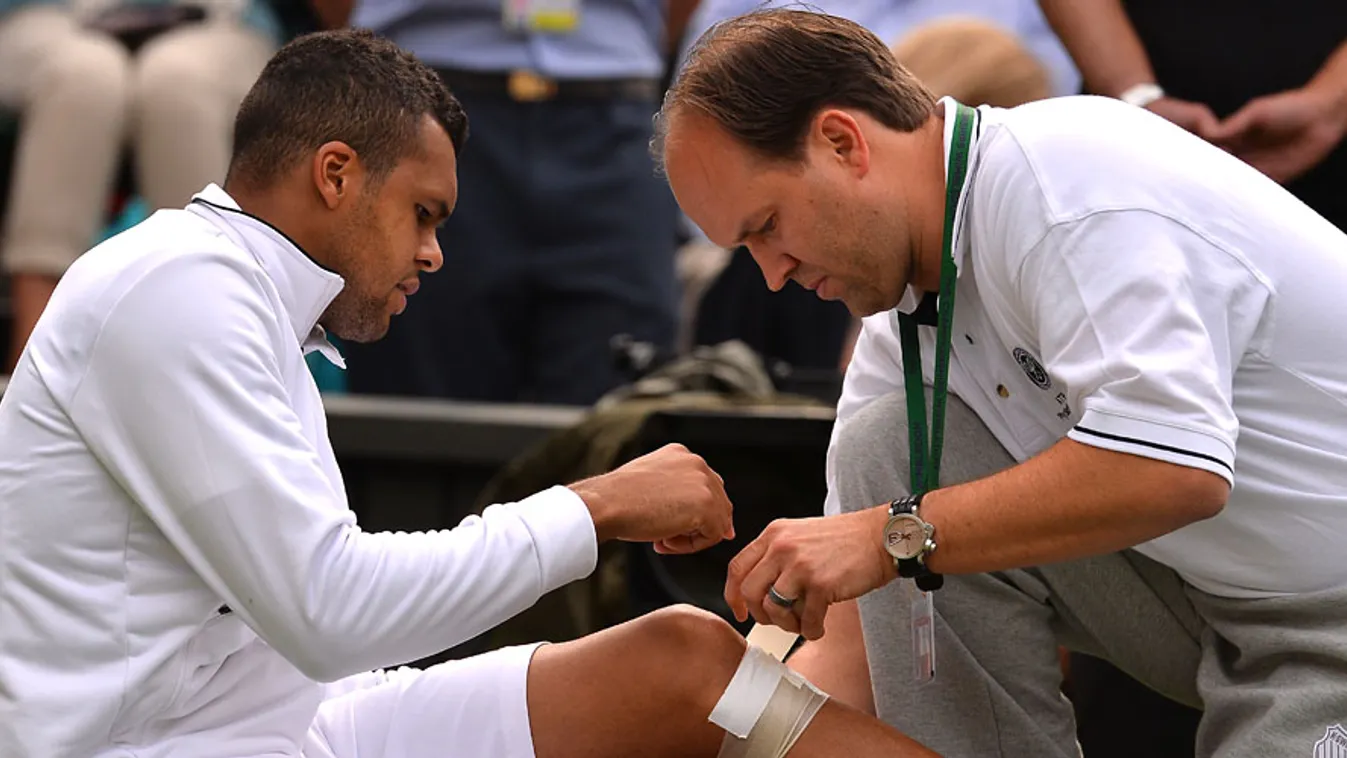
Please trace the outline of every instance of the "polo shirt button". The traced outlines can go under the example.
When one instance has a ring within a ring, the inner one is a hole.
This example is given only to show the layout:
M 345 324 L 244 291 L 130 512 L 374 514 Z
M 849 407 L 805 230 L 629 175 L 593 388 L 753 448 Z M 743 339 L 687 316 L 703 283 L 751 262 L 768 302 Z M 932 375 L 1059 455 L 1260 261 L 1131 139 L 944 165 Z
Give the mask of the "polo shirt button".
M 998 395 L 1002 398 L 1008 398 L 1011 394 L 1005 385 L 997 385 L 997 391 Z

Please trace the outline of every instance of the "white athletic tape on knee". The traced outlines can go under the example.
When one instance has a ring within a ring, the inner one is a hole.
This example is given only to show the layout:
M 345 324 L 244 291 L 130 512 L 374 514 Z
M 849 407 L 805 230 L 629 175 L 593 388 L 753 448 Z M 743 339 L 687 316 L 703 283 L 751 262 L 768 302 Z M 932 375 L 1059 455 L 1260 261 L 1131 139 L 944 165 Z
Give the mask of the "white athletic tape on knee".
M 724 694 L 711 713 L 710 720 L 727 732 L 719 754 L 720 758 L 781 758 L 792 746 L 827 700 L 828 696 L 820 691 L 801 676 L 756 646 L 750 645 Z
M 798 683 L 788 678 L 781 678 L 774 694 L 747 738 L 741 739 L 728 733 L 723 738 L 718 758 L 783 758 L 792 747 L 827 700 L 827 696 L 802 679 Z

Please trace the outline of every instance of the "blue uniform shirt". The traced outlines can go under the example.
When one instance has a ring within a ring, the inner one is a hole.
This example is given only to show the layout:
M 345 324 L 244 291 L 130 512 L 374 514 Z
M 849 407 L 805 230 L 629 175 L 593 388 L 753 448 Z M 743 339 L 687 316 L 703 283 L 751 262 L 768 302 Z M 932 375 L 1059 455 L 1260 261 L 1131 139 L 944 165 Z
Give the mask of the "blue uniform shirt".
M 868 29 L 890 45 L 918 26 L 948 16 L 972 16 L 994 24 L 1017 36 L 1025 46 L 1050 72 L 1053 95 L 1078 94 L 1081 78 L 1069 55 L 1044 18 L 1035 0 L 811 0 L 805 7 L 848 19 Z M 779 7 L 798 5 L 796 1 L 760 0 L 704 0 L 690 22 L 686 40 L 689 44 L 715 23 L 753 10 L 762 6 Z
M 659 78 L 664 70 L 663 50 L 666 20 L 663 0 L 580 0 L 580 21 L 577 28 L 567 33 L 520 33 L 507 30 L 502 22 L 502 0 L 358 0 L 352 25 L 374 29 L 433 67 L 498 72 L 526 69 L 557 79 Z

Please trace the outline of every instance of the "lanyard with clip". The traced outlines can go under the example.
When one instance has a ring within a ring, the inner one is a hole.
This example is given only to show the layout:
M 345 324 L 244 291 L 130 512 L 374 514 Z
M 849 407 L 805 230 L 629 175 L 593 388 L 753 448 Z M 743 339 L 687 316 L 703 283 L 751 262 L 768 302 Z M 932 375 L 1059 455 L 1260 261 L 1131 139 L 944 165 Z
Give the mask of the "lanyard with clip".
M 928 293 L 912 314 L 898 312 L 908 421 L 911 494 L 920 495 L 938 487 L 948 390 L 948 376 L 951 351 L 957 269 L 953 256 L 953 241 L 957 211 L 967 175 L 972 137 L 976 115 L 972 108 L 956 102 L 952 141 L 948 160 L 940 284 L 937 298 Z M 935 671 L 934 610 L 932 593 L 917 589 L 912 605 L 913 658 L 915 679 L 922 682 L 933 680 Z M 933 395 L 930 432 L 928 436 L 918 325 L 936 325 Z

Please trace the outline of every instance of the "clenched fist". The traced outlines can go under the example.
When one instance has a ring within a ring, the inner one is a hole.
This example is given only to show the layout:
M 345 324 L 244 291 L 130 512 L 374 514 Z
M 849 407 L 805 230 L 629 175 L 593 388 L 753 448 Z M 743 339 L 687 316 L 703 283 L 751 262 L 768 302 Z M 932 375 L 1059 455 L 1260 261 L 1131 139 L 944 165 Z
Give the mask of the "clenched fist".
M 610 472 L 569 486 L 582 498 L 591 512 L 599 541 L 617 540 L 654 543 L 657 553 L 690 553 L 702 550 L 726 539 L 733 539 L 732 507 L 720 476 L 700 457 L 678 444 L 672 444 L 630 462 Z

